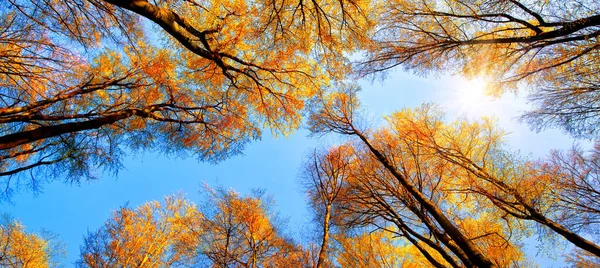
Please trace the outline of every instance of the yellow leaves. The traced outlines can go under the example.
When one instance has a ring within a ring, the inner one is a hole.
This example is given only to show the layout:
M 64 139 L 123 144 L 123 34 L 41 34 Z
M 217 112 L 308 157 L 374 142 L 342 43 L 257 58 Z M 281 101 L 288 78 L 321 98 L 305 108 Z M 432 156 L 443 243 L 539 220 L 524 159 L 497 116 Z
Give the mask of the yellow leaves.
M 260 200 L 252 198 L 234 198 L 235 199 L 230 200 L 230 212 L 236 221 L 246 226 L 249 238 L 255 241 L 260 241 L 271 236 L 274 231 L 269 219 L 264 213 Z
M 16 161 L 21 162 L 25 162 L 30 156 L 30 154 L 21 154 L 16 157 L 15 158 Z M 16 150 L 26 152 L 33 148 L 31 144 L 29 143 L 27 144 L 22 145 Z
M 257 242 L 268 238 L 272 236 L 274 231 L 269 218 L 262 206 L 261 200 L 257 198 L 247 197 L 239 197 L 237 193 L 230 191 L 217 201 L 220 208 L 221 217 L 232 217 L 234 222 L 240 224 L 245 227 L 240 230 L 240 234 L 246 236 L 253 241 Z
M 428 264 L 426 260 L 419 259 L 420 252 L 411 252 L 407 246 L 398 244 L 392 237 L 391 233 L 381 230 L 361 233 L 350 237 L 339 235 L 335 239 L 340 243 L 341 249 L 340 253 L 337 259 L 341 267 L 421 267 Z
M 95 65 L 94 71 L 103 77 L 113 77 L 123 72 L 122 62 L 122 58 L 120 54 L 115 51 L 108 51 L 103 53 L 93 61 Z
M 482 248 L 484 253 L 496 262 L 499 267 L 509 267 L 511 264 L 523 261 L 525 256 L 521 250 L 520 246 L 516 245 L 508 240 L 512 234 L 506 232 L 513 232 L 513 230 L 509 230 L 503 225 L 504 219 L 501 219 L 498 215 L 486 213 L 478 213 L 476 218 L 474 217 L 468 217 L 458 221 L 458 224 L 471 239 L 475 243 Z M 518 232 L 518 230 L 514 230 L 514 232 Z
M 209 200 L 205 204 L 203 212 L 206 217 L 202 224 L 204 232 L 201 239 L 204 243 L 202 247 L 202 254 L 211 261 L 213 266 L 226 267 L 236 266 L 241 263 L 245 266 L 262 267 L 285 263 L 290 264 L 296 262 L 298 248 L 283 237 L 275 226 L 277 223 L 264 198 L 260 197 L 260 193 L 254 196 L 241 196 L 232 190 L 220 188 L 215 189 L 205 186 Z M 291 259 L 286 260 L 287 256 Z
M 457 254 L 453 249 L 435 246 L 427 240 L 418 235 L 428 236 L 434 233 L 444 234 L 455 229 L 466 237 L 460 237 L 453 234 L 448 239 L 454 243 L 464 242 L 473 243 L 469 248 L 461 246 L 462 250 L 478 250 L 487 259 L 497 262 L 499 266 L 506 266 L 522 260 L 522 254 L 511 235 L 520 228 L 515 220 L 506 219 L 506 212 L 502 212 L 491 199 L 499 192 L 511 193 L 511 187 L 518 187 L 513 181 L 520 179 L 522 163 L 503 148 L 502 132 L 495 129 L 493 120 L 485 119 L 478 121 L 457 120 L 451 123 L 444 122 L 442 112 L 435 106 L 425 105 L 414 110 L 405 109 L 386 117 L 389 125 L 377 130 L 361 130 L 356 134 L 362 142 L 355 144 L 355 163 L 347 167 L 352 175 L 345 186 L 351 194 L 342 202 L 349 202 L 341 206 L 342 214 L 353 225 L 381 228 L 386 225 L 394 225 L 401 230 L 385 230 L 407 238 L 397 240 L 411 245 L 406 248 L 417 262 L 404 265 L 427 265 L 432 258 L 438 262 L 452 264 L 447 255 Z M 343 111 L 326 115 L 339 124 L 353 116 L 343 116 Z M 335 98 L 341 102 L 352 97 L 342 95 Z M 439 216 L 445 221 L 433 221 L 429 215 Z M 353 123 L 346 123 L 346 129 L 355 129 Z M 330 105 L 323 109 L 337 110 L 336 105 Z M 424 249 L 432 257 L 425 260 Z M 374 266 L 362 263 L 348 266 Z M 352 131 L 340 132 L 353 135 Z M 424 206 L 434 207 L 425 211 Z M 336 123 L 327 121 L 330 126 Z M 501 255 L 506 250 L 506 256 Z
M 252 2 L 232 0 L 203 2 L 201 8 L 185 2 L 184 7 L 176 10 L 195 28 L 212 32 L 206 35 L 206 43 L 198 44 L 207 49 L 226 55 L 220 60 L 238 70 L 223 70 L 214 63 L 185 52 L 186 66 L 194 70 L 184 75 L 209 88 L 236 92 L 233 97 L 239 97 L 251 111 L 245 114 L 256 116 L 265 126 L 284 132 L 296 128 L 300 120 L 300 111 L 304 106 L 304 101 L 313 96 L 328 84 L 329 75 L 324 72 L 324 64 L 338 65 L 338 63 L 346 60 L 341 57 L 311 64 L 314 43 L 328 43 L 332 50 L 341 51 L 351 50 L 355 45 L 349 42 L 362 31 L 351 32 L 339 31 L 337 25 L 328 25 L 333 28 L 316 30 L 311 26 L 316 25 L 316 18 L 337 24 L 335 18 L 344 18 L 353 22 L 352 29 L 366 27 L 358 10 L 369 7 L 368 1 L 358 1 L 352 4 L 333 1 L 321 1 L 302 6 L 282 1 L 264 1 Z M 339 4 L 345 5 L 346 14 L 340 14 Z M 341 69 L 332 72 L 341 77 L 344 73 Z M 305 17 L 299 20 L 302 13 Z
M 49 243 L 50 242 L 34 234 L 26 233 L 23 226 L 18 221 L 13 221 L 0 225 L 0 245 L 3 245 L 0 249 L 0 266 L 5 267 L 26 267 L 37 268 L 50 267 Z
M 98 252 L 97 249 L 88 244 L 83 252 L 82 257 L 86 264 L 92 267 L 102 267 L 106 265 L 115 266 L 138 266 L 151 267 L 168 266 L 173 263 L 188 261 L 198 241 L 197 235 L 199 231 L 196 222 L 202 218 L 194 206 L 180 196 L 171 196 L 165 198 L 164 204 L 155 201 L 146 203 L 135 210 L 127 208 L 122 208 L 114 213 L 112 218 L 106 224 L 104 229 L 99 232 L 96 239 L 105 239 L 108 245 L 107 252 Z

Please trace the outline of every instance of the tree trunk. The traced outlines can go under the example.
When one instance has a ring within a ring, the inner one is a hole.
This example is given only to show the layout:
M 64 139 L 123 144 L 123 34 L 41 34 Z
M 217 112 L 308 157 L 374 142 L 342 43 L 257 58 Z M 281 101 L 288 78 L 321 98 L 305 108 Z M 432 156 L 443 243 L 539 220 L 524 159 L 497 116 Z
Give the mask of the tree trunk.
M 323 234 L 322 243 L 320 249 L 316 268 L 322 268 L 327 257 L 326 255 L 327 251 L 328 244 L 329 238 L 329 227 L 330 221 L 331 205 L 326 205 L 325 213 L 324 217 L 323 226 Z

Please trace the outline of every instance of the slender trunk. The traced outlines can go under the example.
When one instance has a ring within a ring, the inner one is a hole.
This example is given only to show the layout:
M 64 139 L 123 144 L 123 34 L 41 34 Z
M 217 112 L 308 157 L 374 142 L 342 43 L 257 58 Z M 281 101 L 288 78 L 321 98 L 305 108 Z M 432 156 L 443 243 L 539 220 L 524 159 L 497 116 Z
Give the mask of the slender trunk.
M 227 230 L 226 237 L 225 249 L 223 253 L 222 267 L 228 267 L 229 261 L 229 249 L 231 233 L 231 230 Z
M 375 197 L 376 202 L 388 212 L 392 218 L 391 221 L 404 233 L 409 233 L 404 235 L 406 236 L 411 235 L 423 242 L 436 251 L 453 267 L 459 267 L 455 260 L 451 257 L 447 251 L 439 245 L 417 233 L 407 225 L 403 221 L 401 216 L 390 206 L 384 201 L 381 198 Z M 465 266 L 472 266 L 469 260 L 462 250 L 455 245 L 448 237 L 439 231 L 433 223 L 410 202 L 406 201 L 401 202 L 426 225 L 432 235 L 449 248 L 451 252 L 455 254 L 462 261 Z M 418 249 L 420 247 L 415 244 Z M 409 239 L 413 244 L 415 243 Z
M 434 236 L 440 241 L 453 253 L 462 261 L 465 266 L 473 266 L 470 260 L 463 250 L 454 243 L 449 237 L 438 230 L 437 226 L 429 220 L 429 218 L 422 214 L 415 206 L 411 204 L 405 203 L 410 210 L 423 222 Z M 442 257 L 455 267 L 458 266 L 457 265 L 448 253 L 442 248 L 440 246 L 433 243 L 430 244 L 426 242 L 429 246 L 438 251 Z M 406 230 L 412 233 L 415 237 L 419 238 L 418 234 L 409 228 L 407 226 Z M 430 241 L 423 237 L 422 241 Z
M 257 259 L 257 254 L 256 249 L 253 249 L 252 252 L 251 257 L 249 261 L 250 265 L 249 267 L 254 268 L 256 267 Z
M 323 236 L 321 245 L 318 257 L 317 265 L 316 268 L 322 268 L 324 264 L 325 260 L 327 256 L 326 255 L 329 238 L 329 227 L 330 221 L 331 205 L 326 205 L 325 213 L 324 217 L 323 226 Z

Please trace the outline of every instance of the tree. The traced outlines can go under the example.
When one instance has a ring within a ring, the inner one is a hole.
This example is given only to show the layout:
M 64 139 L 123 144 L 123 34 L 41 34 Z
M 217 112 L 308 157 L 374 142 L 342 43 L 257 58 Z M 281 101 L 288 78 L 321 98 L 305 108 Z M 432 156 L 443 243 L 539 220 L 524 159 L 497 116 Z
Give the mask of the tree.
M 549 195 L 554 199 L 557 213 L 557 221 L 567 226 L 571 229 L 587 233 L 593 236 L 597 236 L 600 231 L 598 227 L 600 221 L 600 143 L 596 142 L 591 150 L 587 152 L 581 149 L 576 147 L 567 152 L 555 151 L 545 161 L 541 161 L 536 164 L 547 173 L 554 177 L 554 182 L 553 187 L 549 190 Z
M 56 241 L 50 233 L 46 233 L 41 235 L 26 232 L 24 227 L 20 222 L 11 219 L 5 216 L 0 227 L 0 266 L 5 267 L 23 268 L 32 267 L 54 267 L 57 263 L 62 251 L 62 245 Z
M 165 267 L 189 265 L 194 263 L 195 257 L 195 248 L 199 241 L 198 223 L 202 218 L 195 206 L 179 196 L 166 197 L 164 204 L 155 201 L 144 204 L 137 209 L 123 208 L 117 210 L 104 226 L 97 231 L 88 233 L 81 248 L 81 258 L 76 265 L 80 267 Z
M 406 119 L 392 122 L 395 128 L 410 125 L 410 132 L 415 132 L 413 140 L 426 147 L 433 149 L 438 156 L 464 169 L 470 178 L 460 190 L 484 197 L 503 213 L 519 219 L 538 223 L 546 231 L 561 236 L 574 245 L 595 255 L 600 257 L 600 246 L 587 238 L 583 234 L 597 234 L 598 223 L 593 220 L 599 217 L 596 202 L 588 200 L 598 192 L 594 188 L 597 183 L 597 174 L 594 169 L 596 156 L 592 153 L 589 159 L 583 160 L 575 158 L 568 160 L 561 158 L 558 152 L 545 161 L 527 161 L 507 150 L 493 124 L 458 122 L 445 130 L 439 128 L 444 124 L 438 119 L 426 116 L 423 120 Z M 407 132 L 398 132 L 402 136 L 410 137 Z
M 343 78 L 346 72 L 344 53 L 350 52 L 366 41 L 365 34 L 370 28 L 368 3 L 349 1 L 257 1 L 250 3 L 243 1 L 131 1 L 67 0 L 53 1 L 31 0 L 12 0 L 1 3 L 2 27 L 0 37 L 0 88 L 0 168 L 5 198 L 20 185 L 35 189 L 43 182 L 36 174 L 45 174 L 49 178 L 58 178 L 61 173 L 71 182 L 78 182 L 81 177 L 92 178 L 96 169 L 119 170 L 121 155 L 130 150 L 156 149 L 166 153 L 192 153 L 202 160 L 217 161 L 240 152 L 246 143 L 259 137 L 264 127 L 284 134 L 298 127 L 305 101 L 327 86 L 331 81 Z
M 301 267 L 305 261 L 303 250 L 290 239 L 282 235 L 282 231 L 275 216 L 269 208 L 270 201 L 262 197 L 263 193 L 259 191 L 252 196 L 241 196 L 233 191 L 220 188 L 213 190 L 207 187 L 208 201 L 202 210 L 205 216 L 204 225 L 204 233 L 202 240 L 203 245 L 200 250 L 202 257 L 208 260 L 207 265 L 219 267 Z
M 315 265 L 316 268 L 329 267 L 331 262 L 328 255 L 332 225 L 335 226 L 335 215 L 339 214 L 337 207 L 343 196 L 343 186 L 349 175 L 346 158 L 348 153 L 344 151 L 347 147 L 337 147 L 325 152 L 316 150 L 304 166 L 303 179 L 304 186 L 310 199 L 310 203 L 322 230 L 320 234 L 321 240 L 317 261 Z
M 570 267 L 584 268 L 587 267 L 596 267 L 600 266 L 600 258 L 589 253 L 589 252 L 581 250 L 576 250 L 574 254 L 571 255 L 566 257 L 566 262 L 570 264 L 569 268 Z
M 451 201 L 455 199 L 460 200 L 460 193 L 451 192 L 453 181 L 462 174 L 457 174 L 458 169 L 429 151 L 385 129 L 374 133 L 358 128 L 356 122 L 356 111 L 358 104 L 355 93 L 356 88 L 350 88 L 324 97 L 320 105 L 316 105 L 311 117 L 310 128 L 315 133 L 333 132 L 357 137 L 360 141 L 354 148 L 355 153 L 351 158 L 351 178 L 345 187 L 348 198 L 343 208 L 348 215 L 348 224 L 363 226 L 371 225 L 388 231 L 393 226 L 397 228 L 396 235 L 405 238 L 418 248 L 431 264 L 436 267 L 464 265 L 468 266 L 491 267 L 503 266 L 502 259 L 510 259 L 509 255 L 499 256 L 498 252 L 501 248 L 516 252 L 513 256 L 518 260 L 521 252 L 509 241 L 508 226 L 489 225 L 499 218 L 474 209 L 472 200 Z M 476 228 L 476 226 L 488 226 L 489 228 Z
M 489 90 L 493 94 L 498 95 L 505 91 L 516 90 L 519 83 L 530 88 L 529 100 L 536 106 L 521 117 L 537 130 L 557 126 L 576 137 L 593 138 L 599 136 L 595 127 L 600 121 L 598 94 L 600 79 L 597 67 L 599 63 L 600 7 L 597 1 L 530 1 L 526 0 L 492 1 L 464 1 L 460 0 L 444 1 L 427 0 L 423 1 L 400 0 L 384 2 L 375 39 L 376 44 L 371 47 L 362 68 L 363 73 L 372 73 L 386 70 L 399 65 L 422 73 L 435 72 L 448 72 L 469 77 L 482 76 L 492 80 Z
M 548 161 L 528 161 L 507 150 L 502 140 L 503 134 L 495 128 L 493 122 L 489 120 L 474 122 L 459 120 L 451 124 L 445 123 L 440 112 L 430 106 L 397 112 L 387 118 L 389 126 L 376 131 L 359 129 L 356 125 L 358 104 L 353 90 L 346 90 L 324 98 L 324 104 L 315 109 L 311 117 L 311 129 L 317 133 L 330 131 L 358 137 L 354 159 L 353 170 L 349 186 L 351 190 L 346 190 L 354 199 L 348 204 L 350 215 L 355 214 L 353 221 L 363 225 L 384 222 L 378 226 L 385 228 L 391 221 L 401 236 L 410 237 L 402 230 L 424 242 L 444 257 L 443 249 L 414 234 L 414 222 L 425 224 L 427 228 L 420 228 L 436 235 L 442 241 L 446 232 L 450 238 L 447 242 L 457 239 L 448 230 L 456 230 L 466 236 L 491 259 L 506 258 L 505 252 L 490 249 L 518 243 L 510 241 L 514 232 L 535 222 L 545 235 L 549 233 L 561 236 L 574 245 L 598 257 L 598 245 L 583 236 L 597 233 L 597 212 L 595 204 L 597 177 L 597 157 L 594 151 L 586 157 L 574 150 L 570 158 L 556 152 Z M 464 263 L 473 259 L 459 242 L 455 242 L 459 249 L 465 252 L 465 257 L 449 243 L 443 244 Z M 406 211 L 414 214 L 411 219 L 398 212 Z M 479 242 L 474 237 L 480 238 L 487 237 Z M 450 263 L 452 258 L 445 257 Z
M 180 196 L 167 197 L 164 203 L 149 202 L 136 209 L 122 208 L 115 213 L 100 230 L 88 234 L 81 249 L 81 258 L 77 264 L 81 267 L 184 267 L 195 266 L 218 267 L 298 267 L 304 257 L 302 249 L 290 240 L 281 235 L 261 198 L 257 197 L 241 197 L 234 192 L 221 189 L 214 190 L 207 187 L 208 198 L 200 209 Z

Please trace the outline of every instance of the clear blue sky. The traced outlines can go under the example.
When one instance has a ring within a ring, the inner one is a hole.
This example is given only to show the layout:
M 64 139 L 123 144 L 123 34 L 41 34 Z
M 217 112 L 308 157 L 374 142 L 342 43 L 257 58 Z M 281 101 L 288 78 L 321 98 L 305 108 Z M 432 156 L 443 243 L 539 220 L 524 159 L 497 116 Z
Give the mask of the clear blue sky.
M 94 230 L 102 226 L 114 210 L 127 203 L 133 208 L 149 200 L 161 200 L 164 196 L 183 191 L 193 201 L 200 201 L 201 197 L 198 193 L 203 180 L 213 186 L 220 185 L 233 188 L 244 195 L 254 188 L 262 188 L 275 199 L 281 216 L 289 219 L 288 225 L 292 235 L 298 235 L 302 229 L 308 225 L 311 218 L 298 182 L 298 176 L 303 157 L 318 145 L 325 146 L 328 142 L 307 137 L 308 131 L 300 130 L 287 137 L 272 138 L 268 133 L 259 141 L 251 143 L 242 154 L 215 165 L 200 163 L 194 159 L 169 159 L 153 153 L 127 156 L 124 162 L 125 169 L 117 177 L 105 175 L 96 181 L 73 186 L 62 183 L 60 179 L 44 188 L 44 192 L 35 197 L 29 191 L 14 195 L 13 204 L 0 204 L 0 210 L 22 221 L 29 231 L 38 232 L 42 227 L 59 235 L 59 239 L 67 243 L 68 255 L 64 262 L 67 268 L 78 258 L 79 246 L 88 230 Z M 384 115 L 404 107 L 416 107 L 425 102 L 436 102 L 449 112 L 448 119 L 455 119 L 458 115 L 473 116 L 480 114 L 497 117 L 501 127 L 510 133 L 507 137 L 510 144 L 524 154 L 539 157 L 546 155 L 551 148 L 562 149 L 572 146 L 573 141 L 558 131 L 547 131 L 537 134 L 528 130 L 528 126 L 519 123 L 514 119 L 527 105 L 509 95 L 498 101 L 488 103 L 481 101 L 468 103 L 461 96 L 476 94 L 465 90 L 465 82 L 457 78 L 426 79 L 398 71 L 382 82 L 360 81 L 363 88 L 360 96 L 365 110 L 377 121 Z M 535 255 L 535 250 L 530 250 L 531 255 Z

